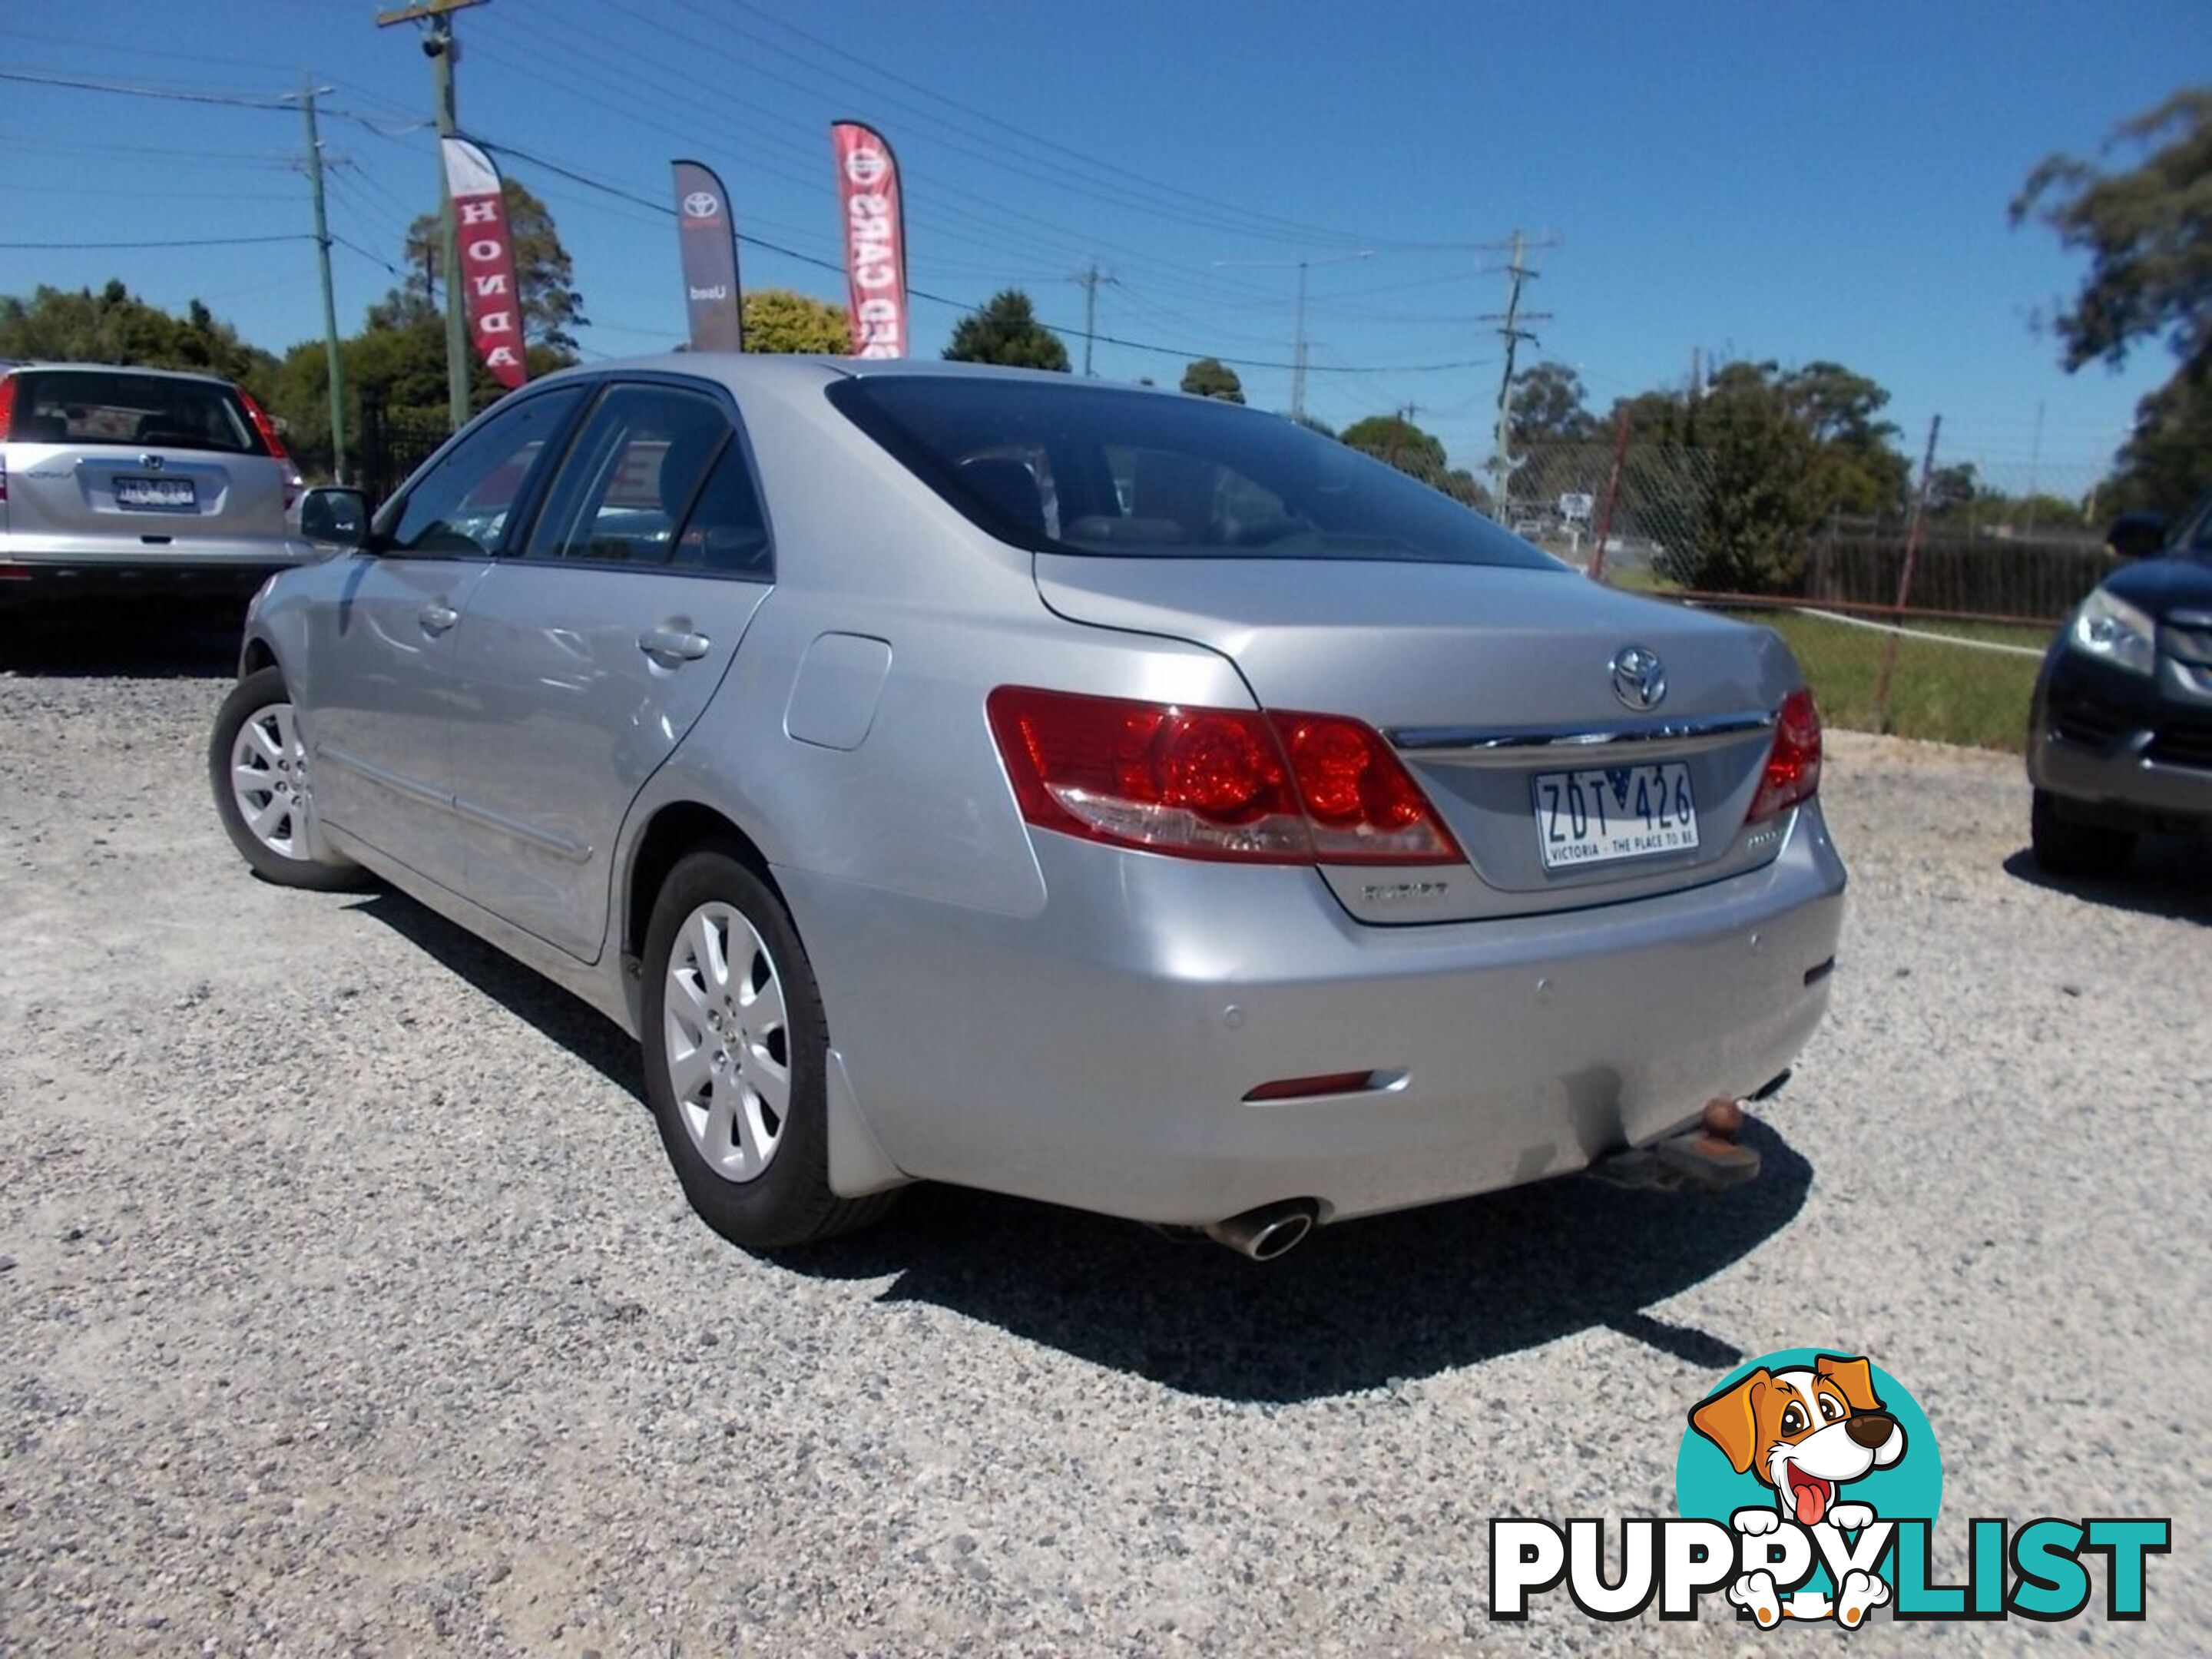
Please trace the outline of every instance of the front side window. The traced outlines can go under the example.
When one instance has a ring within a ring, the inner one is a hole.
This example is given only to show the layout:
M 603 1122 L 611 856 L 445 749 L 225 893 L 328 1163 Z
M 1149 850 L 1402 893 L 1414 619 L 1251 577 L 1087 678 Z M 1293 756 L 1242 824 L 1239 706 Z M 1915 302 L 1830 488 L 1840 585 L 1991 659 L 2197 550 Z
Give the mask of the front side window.
M 556 479 L 525 553 L 530 558 L 661 566 L 670 563 L 705 484 L 726 452 L 736 447 L 731 422 L 715 398 L 670 386 L 641 384 L 613 386 L 593 409 Z
M 572 386 L 536 394 L 489 413 L 442 456 L 378 526 L 380 551 L 469 557 L 490 556 L 497 550 L 517 502 L 582 398 L 586 388 Z
M 1145 557 L 1308 559 L 1439 562 L 1562 570 L 1567 568 L 1437 490 L 1356 451 L 1285 420 L 1211 400 L 1081 384 L 947 375 L 858 375 L 831 386 L 831 403 L 977 526 L 1015 544 L 1057 552 Z
M 248 455 L 269 453 L 233 388 L 211 381 L 103 370 L 44 369 L 17 372 L 9 437 L 25 441 L 150 447 Z

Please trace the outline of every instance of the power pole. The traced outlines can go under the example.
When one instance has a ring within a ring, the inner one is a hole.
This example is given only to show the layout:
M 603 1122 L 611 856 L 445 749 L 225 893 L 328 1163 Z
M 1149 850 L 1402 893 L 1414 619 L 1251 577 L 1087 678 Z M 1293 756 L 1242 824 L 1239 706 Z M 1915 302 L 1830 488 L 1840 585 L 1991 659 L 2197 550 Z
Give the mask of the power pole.
M 1413 416 L 1417 412 L 1417 406 L 1410 403 L 1398 410 L 1394 410 L 1393 425 L 1387 458 L 1388 464 L 1394 467 L 1397 465 L 1401 443 Z
M 1072 279 L 1086 289 L 1086 302 L 1083 374 L 1087 378 L 1092 376 L 1092 348 L 1096 328 L 1097 289 L 1102 283 L 1114 285 L 1118 280 L 1109 274 L 1101 272 L 1095 258 L 1084 271 L 1079 273 Z
M 1891 690 L 1903 625 L 1929 501 L 1942 418 L 1939 413 L 1931 419 L 1918 489 L 1909 522 L 1896 599 L 1893 625 L 1887 639 L 1875 692 L 1879 729 L 1887 735 L 1894 731 L 1891 718 Z
M 325 345 L 334 481 L 343 484 L 346 478 L 343 368 L 336 317 L 331 256 L 331 238 L 327 231 L 323 154 L 319 138 L 315 100 L 319 90 L 308 81 L 300 94 L 307 135 L 307 165 L 312 195 L 313 234 L 317 246 Z
M 1214 260 L 1215 268 L 1239 267 L 1279 268 L 1294 264 L 1297 271 L 1291 404 L 1291 419 L 1304 420 L 1308 345 L 1305 325 L 1309 267 L 1368 259 L 1372 257 L 1372 250 L 1362 250 L 1321 259 L 1271 260 Z
M 1503 313 L 1489 313 L 1480 320 L 1499 322 L 1497 331 L 1504 342 L 1504 367 L 1498 397 L 1494 451 L 1491 469 L 1498 511 L 1504 515 L 1509 512 L 1510 476 L 1516 465 L 1511 453 L 1511 422 L 1514 374 L 1518 345 L 1523 339 L 1534 343 L 1537 336 L 1522 324 L 1551 320 L 1551 313 L 1522 313 L 1520 307 L 1523 283 L 1539 273 L 1526 263 L 1530 249 L 1556 246 L 1557 236 L 1548 235 L 1534 244 L 1517 228 L 1510 240 L 1510 259 L 1505 270 L 1510 277 L 1508 309 Z
M 465 422 L 470 414 L 470 374 L 465 319 L 458 277 L 459 264 L 458 226 L 445 172 L 443 145 L 440 143 L 438 186 L 441 228 L 441 257 L 445 282 L 445 320 L 447 357 L 450 422 L 455 429 Z M 428 24 L 421 44 L 432 65 L 436 128 L 441 140 L 457 132 L 453 71 L 459 48 L 453 31 L 452 13 L 489 0 L 422 0 L 418 3 L 377 15 L 374 22 L 379 28 L 416 21 Z

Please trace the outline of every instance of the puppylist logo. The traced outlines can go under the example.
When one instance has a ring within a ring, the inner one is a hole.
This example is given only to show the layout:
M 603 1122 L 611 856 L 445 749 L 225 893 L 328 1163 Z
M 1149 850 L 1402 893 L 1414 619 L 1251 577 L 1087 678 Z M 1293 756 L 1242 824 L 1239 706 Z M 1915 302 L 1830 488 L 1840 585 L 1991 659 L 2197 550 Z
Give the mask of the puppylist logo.
M 2146 1558 L 2170 1551 L 2168 1519 L 1972 1519 L 1965 1583 L 1935 1583 L 1929 1553 L 1943 1486 L 1934 1432 L 1918 1404 L 1896 1379 L 1866 1358 L 1801 1348 L 1777 1352 L 1740 1366 L 1688 1410 L 1675 1471 L 1680 1519 L 1494 1519 L 1491 1525 L 1491 1619 L 1524 1620 L 1532 1599 L 1561 1587 L 1582 1613 L 1611 1621 L 1639 1616 L 1656 1601 L 1662 1620 L 1696 1620 L 1702 1598 L 1718 1595 L 1741 1620 L 1769 1630 L 1796 1623 L 1830 1622 L 1856 1630 L 1879 1607 L 1899 1620 L 2073 1620 L 2087 1609 L 2093 1589 L 2084 1556 L 2104 1558 L 2105 1618 L 2123 1622 L 2146 1617 Z

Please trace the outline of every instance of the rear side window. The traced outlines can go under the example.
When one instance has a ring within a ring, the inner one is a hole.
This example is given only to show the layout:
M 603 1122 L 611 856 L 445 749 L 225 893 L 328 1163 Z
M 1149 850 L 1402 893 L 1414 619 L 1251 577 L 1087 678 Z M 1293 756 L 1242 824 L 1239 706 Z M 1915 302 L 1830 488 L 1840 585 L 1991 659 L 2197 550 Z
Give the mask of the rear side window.
M 530 538 L 526 557 L 765 574 L 769 540 L 746 458 L 725 407 L 713 397 L 659 384 L 615 385 L 600 398 L 569 451 Z
M 267 450 L 234 389 L 217 382 L 106 370 L 40 369 L 16 372 L 12 419 L 7 436 L 16 441 L 127 446 L 135 444 L 240 454 L 267 454 Z
M 1073 554 L 1146 557 L 1309 559 L 1438 562 L 1559 570 L 1565 568 L 1480 514 L 1389 466 L 1282 418 L 1206 399 L 1069 382 L 944 375 L 860 375 L 832 386 L 830 402 L 978 526 L 1013 544 Z
M 466 556 L 486 556 L 497 550 L 515 505 L 585 392 L 581 386 L 566 386 L 532 396 L 488 416 L 449 450 L 380 518 L 379 544 L 385 552 Z

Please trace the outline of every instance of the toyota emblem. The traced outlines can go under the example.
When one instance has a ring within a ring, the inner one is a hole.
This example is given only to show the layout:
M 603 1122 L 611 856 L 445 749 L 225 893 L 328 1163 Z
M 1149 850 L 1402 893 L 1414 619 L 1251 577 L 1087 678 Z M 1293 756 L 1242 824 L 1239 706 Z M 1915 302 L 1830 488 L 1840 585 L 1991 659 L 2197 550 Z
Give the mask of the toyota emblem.
M 681 205 L 685 216 L 696 219 L 713 218 L 720 210 L 720 199 L 713 193 L 703 190 L 685 194 Z
M 1621 648 L 1610 663 L 1613 689 L 1620 701 L 1632 710 L 1646 711 L 1656 707 L 1665 696 L 1667 683 L 1663 664 L 1656 653 L 1640 646 L 1631 645 Z

